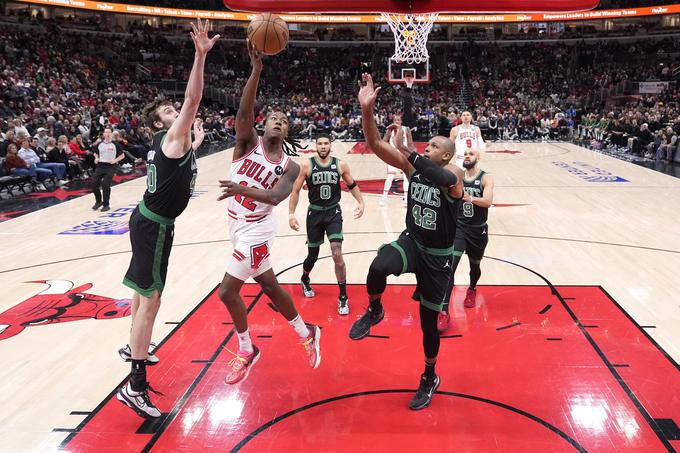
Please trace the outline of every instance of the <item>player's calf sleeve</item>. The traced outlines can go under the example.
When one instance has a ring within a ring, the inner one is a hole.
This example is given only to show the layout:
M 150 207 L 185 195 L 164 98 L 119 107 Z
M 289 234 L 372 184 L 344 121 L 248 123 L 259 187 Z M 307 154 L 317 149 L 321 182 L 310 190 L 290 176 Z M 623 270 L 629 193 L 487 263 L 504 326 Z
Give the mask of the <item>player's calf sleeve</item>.
M 426 358 L 435 358 L 438 356 L 440 345 L 440 335 L 437 328 L 437 324 L 438 312 L 426 307 L 421 304 L 420 307 L 420 318 L 421 328 L 423 335 L 423 345 L 424 353 Z
M 303 270 L 308 273 L 312 270 L 318 258 L 320 250 L 320 247 L 308 247 L 308 254 L 303 263 Z
M 475 288 L 481 276 L 481 272 L 480 261 L 470 259 L 470 287 Z

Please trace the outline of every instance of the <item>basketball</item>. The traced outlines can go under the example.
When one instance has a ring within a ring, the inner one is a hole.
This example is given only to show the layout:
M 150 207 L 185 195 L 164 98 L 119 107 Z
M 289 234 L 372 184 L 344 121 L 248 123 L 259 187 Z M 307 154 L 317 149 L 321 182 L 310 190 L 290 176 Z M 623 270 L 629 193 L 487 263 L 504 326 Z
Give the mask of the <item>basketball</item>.
M 281 52 L 287 45 L 289 38 L 289 33 L 287 23 L 277 15 L 269 13 L 263 13 L 254 18 L 249 25 L 247 32 L 248 38 L 258 51 L 268 55 L 275 55 Z

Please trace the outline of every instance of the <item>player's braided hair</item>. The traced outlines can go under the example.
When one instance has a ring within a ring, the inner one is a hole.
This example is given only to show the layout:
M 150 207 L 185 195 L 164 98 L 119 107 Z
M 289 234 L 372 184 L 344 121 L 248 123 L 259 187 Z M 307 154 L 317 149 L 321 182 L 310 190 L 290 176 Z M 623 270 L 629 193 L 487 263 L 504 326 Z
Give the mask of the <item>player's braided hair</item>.
M 295 137 L 289 137 L 284 140 L 283 145 L 283 152 L 288 155 L 293 157 L 298 156 L 297 150 L 301 149 L 306 150 L 308 146 L 302 146 L 300 143 L 300 139 Z

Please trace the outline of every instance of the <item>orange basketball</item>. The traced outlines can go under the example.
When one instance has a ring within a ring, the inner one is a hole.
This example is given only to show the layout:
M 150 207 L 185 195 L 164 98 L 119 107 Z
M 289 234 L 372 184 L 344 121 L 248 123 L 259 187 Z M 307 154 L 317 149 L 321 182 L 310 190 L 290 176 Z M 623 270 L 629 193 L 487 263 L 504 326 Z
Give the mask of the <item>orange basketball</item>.
M 287 23 L 277 15 L 269 13 L 262 13 L 253 19 L 248 27 L 247 34 L 250 41 L 258 51 L 268 55 L 275 55 L 282 51 L 287 45 L 289 38 L 289 33 Z

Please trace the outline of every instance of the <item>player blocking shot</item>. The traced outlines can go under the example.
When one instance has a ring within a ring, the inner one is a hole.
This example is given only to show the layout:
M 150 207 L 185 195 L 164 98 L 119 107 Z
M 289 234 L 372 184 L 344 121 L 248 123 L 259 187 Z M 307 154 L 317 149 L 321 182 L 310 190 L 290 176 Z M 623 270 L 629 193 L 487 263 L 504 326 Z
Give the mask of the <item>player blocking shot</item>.
M 204 82 L 204 68 L 207 55 L 219 38 L 219 34 L 209 38 L 210 23 L 199 20 L 190 33 L 195 49 L 195 59 L 189 78 L 181 111 L 177 112 L 170 101 L 154 101 L 146 106 L 143 115 L 148 125 L 156 131 L 148 160 L 147 188 L 142 200 L 132 213 L 129 224 L 132 258 L 123 283 L 135 291 L 132 306 L 132 325 L 129 344 L 118 352 L 122 357 L 131 363 L 130 380 L 117 391 L 117 399 L 143 417 L 156 418 L 161 416 L 161 412 L 150 399 L 148 391 L 155 392 L 147 382 L 146 365 L 158 363 L 158 359 L 149 350 L 154 322 L 161 303 L 161 295 L 165 286 L 169 258 L 174 235 L 174 221 L 186 208 L 193 191 L 197 173 L 197 165 L 191 133 L 202 97 Z M 196 132 L 200 136 L 202 132 L 200 124 L 195 124 Z
M 458 205 L 462 196 L 462 171 L 449 163 L 455 155 L 455 145 L 448 137 L 435 136 L 430 140 L 423 157 L 403 147 L 403 134 L 398 128 L 396 132 L 399 149 L 380 139 L 374 115 L 375 102 L 380 88 L 375 88 L 371 76 L 365 73 L 362 78 L 365 84 L 361 88 L 359 94 L 364 132 L 368 144 L 377 156 L 386 163 L 402 170 L 410 180 L 406 218 L 406 227 L 397 240 L 381 248 L 370 266 L 367 278 L 369 308 L 352 326 L 349 333 L 350 339 L 359 340 L 370 334 L 371 327 L 381 322 L 384 317 L 384 311 L 381 299 L 389 275 L 415 273 L 420 304 L 419 311 L 425 361 L 425 367 L 417 392 L 408 405 L 411 409 L 418 410 L 427 407 L 440 383 L 440 378 L 436 375 L 435 368 L 440 345 L 440 337 L 437 328 L 438 313 L 442 310 L 452 274 L 451 269 Z
M 488 241 L 488 230 L 487 225 L 488 211 L 493 202 L 494 181 L 492 176 L 479 167 L 480 153 L 477 149 L 470 148 L 465 150 L 463 165 L 465 169 L 463 183 L 465 193 L 459 208 L 456 233 L 454 243 L 454 259 L 452 271 L 454 275 L 464 252 L 468 255 L 470 267 L 470 284 L 466 292 L 464 303 L 464 308 L 474 308 L 476 304 L 476 288 L 481 275 L 481 263 Z M 450 298 L 453 290 L 453 280 L 452 280 L 447 294 L 445 306 L 439 316 L 438 327 L 440 332 L 446 331 L 449 327 L 450 322 L 449 309 Z
M 301 189 L 306 182 L 308 188 L 309 202 L 306 218 L 306 226 L 308 254 L 303 263 L 303 272 L 301 278 L 301 287 L 305 297 L 314 297 L 315 293 L 311 285 L 310 274 L 319 256 L 320 247 L 324 241 L 324 236 L 328 237 L 335 268 L 335 273 L 339 287 L 338 312 L 341 316 L 349 314 L 349 302 L 346 290 L 346 266 L 342 253 L 343 231 L 343 220 L 340 202 L 342 190 L 340 181 L 343 180 L 357 202 L 357 206 L 354 211 L 354 218 L 358 219 L 363 215 L 364 203 L 359 187 L 352 177 L 348 163 L 331 156 L 331 138 L 326 134 L 319 134 L 316 139 L 316 148 L 317 156 L 302 162 L 300 173 L 295 183 L 289 201 L 289 226 L 299 232 L 300 226 L 295 214 Z
M 230 367 L 225 378 L 226 384 L 235 384 L 244 380 L 260 357 L 260 349 L 252 343 L 248 324 L 246 307 L 239 293 L 245 281 L 252 277 L 260 286 L 295 331 L 306 352 L 310 364 L 314 369 L 319 366 L 321 358 L 319 346 L 321 332 L 318 326 L 305 323 L 295 308 L 292 298 L 280 285 L 272 268 L 270 255 L 276 232 L 276 224 L 272 209 L 289 196 L 300 171 L 299 165 L 294 162 L 284 148 L 284 141 L 288 135 L 289 123 L 287 116 L 282 112 L 273 112 L 267 115 L 264 128 L 264 135 L 260 138 L 254 128 L 256 94 L 263 66 L 261 56 L 248 41 L 248 49 L 252 70 L 243 90 L 235 121 L 236 139 L 229 179 L 219 181 L 222 193 L 218 200 L 227 199 L 230 234 L 234 250 L 227 264 L 227 269 L 219 289 L 219 296 L 230 313 L 237 333 L 239 348 L 229 363 Z

